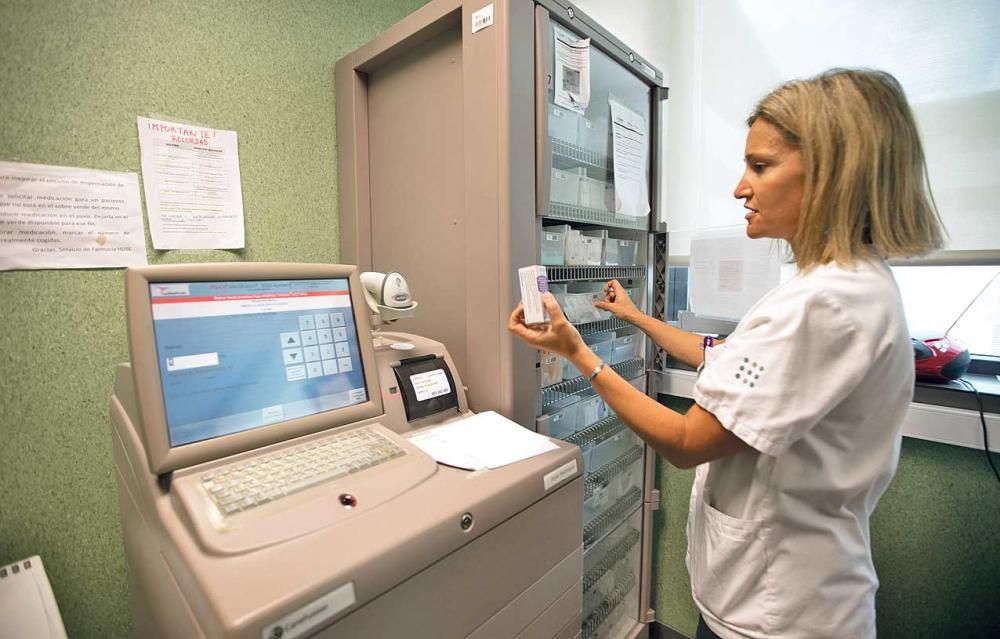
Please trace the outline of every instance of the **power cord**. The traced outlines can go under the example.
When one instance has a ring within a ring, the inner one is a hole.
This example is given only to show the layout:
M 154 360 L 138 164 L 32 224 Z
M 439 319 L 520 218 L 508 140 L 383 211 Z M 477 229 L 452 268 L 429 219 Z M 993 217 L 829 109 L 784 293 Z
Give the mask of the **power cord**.
M 960 378 L 956 380 L 974 392 L 979 408 L 979 414 L 982 427 L 983 436 L 984 450 L 987 460 L 998 482 L 1000 482 L 1000 473 L 994 464 L 989 447 L 987 430 L 982 399 L 978 391 L 974 385 L 965 379 Z

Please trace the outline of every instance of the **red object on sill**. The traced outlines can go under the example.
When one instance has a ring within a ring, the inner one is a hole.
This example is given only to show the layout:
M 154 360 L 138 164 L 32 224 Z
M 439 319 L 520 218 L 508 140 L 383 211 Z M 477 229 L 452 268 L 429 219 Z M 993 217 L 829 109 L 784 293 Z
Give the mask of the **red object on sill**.
M 961 378 L 968 369 L 971 359 L 969 352 L 962 343 L 946 336 L 919 339 L 912 337 L 912 343 L 914 350 L 916 378 L 921 381 L 930 381 L 945 382 Z

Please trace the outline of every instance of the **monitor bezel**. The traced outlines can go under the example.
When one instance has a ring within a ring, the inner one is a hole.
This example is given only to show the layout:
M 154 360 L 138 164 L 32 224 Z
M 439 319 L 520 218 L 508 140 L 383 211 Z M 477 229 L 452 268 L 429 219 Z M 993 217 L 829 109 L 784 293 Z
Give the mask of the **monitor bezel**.
M 356 265 L 276 263 L 212 263 L 205 264 L 160 265 L 128 268 L 125 277 L 128 345 L 140 421 L 135 428 L 144 444 L 150 472 L 161 474 L 320 431 L 376 417 L 384 414 L 371 331 L 369 312 Z M 153 322 L 150 289 L 152 283 L 313 279 L 342 279 L 347 278 L 368 400 L 359 404 L 293 419 L 277 424 L 174 447 L 170 445 Z

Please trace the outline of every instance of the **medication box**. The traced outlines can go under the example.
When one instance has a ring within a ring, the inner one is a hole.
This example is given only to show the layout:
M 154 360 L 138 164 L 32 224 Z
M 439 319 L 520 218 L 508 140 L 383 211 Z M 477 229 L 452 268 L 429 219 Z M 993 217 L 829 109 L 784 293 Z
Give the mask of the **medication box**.
M 524 308 L 525 323 L 530 325 L 548 322 L 550 318 L 543 308 L 542 294 L 548 291 L 546 267 L 538 265 L 519 268 L 519 276 L 522 300 Z

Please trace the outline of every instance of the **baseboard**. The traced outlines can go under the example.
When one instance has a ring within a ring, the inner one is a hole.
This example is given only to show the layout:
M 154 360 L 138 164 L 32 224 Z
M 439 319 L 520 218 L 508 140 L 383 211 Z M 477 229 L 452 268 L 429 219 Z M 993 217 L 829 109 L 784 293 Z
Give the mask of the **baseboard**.
M 649 635 L 650 639 L 692 639 L 692 638 L 670 627 L 663 624 L 656 620 L 655 620 L 649 624 Z

